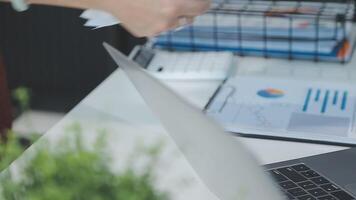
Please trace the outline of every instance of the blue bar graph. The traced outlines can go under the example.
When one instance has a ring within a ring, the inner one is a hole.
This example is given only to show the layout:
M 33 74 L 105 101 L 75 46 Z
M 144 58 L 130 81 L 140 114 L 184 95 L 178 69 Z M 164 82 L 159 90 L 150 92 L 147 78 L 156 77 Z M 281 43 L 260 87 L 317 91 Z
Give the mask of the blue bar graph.
M 339 92 L 337 91 L 334 92 L 333 105 L 336 105 L 337 104 L 338 96 Z
M 310 89 L 308 89 L 307 95 L 304 103 L 303 110 L 305 113 L 308 109 L 308 106 L 310 99 L 312 91 L 311 87 Z
M 329 108 L 329 106 L 333 106 L 333 110 L 335 110 L 335 108 L 340 109 L 340 111 L 342 111 L 346 110 L 348 98 L 348 91 L 331 90 L 327 89 L 322 89 L 318 88 L 318 89 L 309 88 L 307 91 L 306 96 L 304 102 L 303 109 L 302 107 L 303 112 L 308 112 L 311 108 L 318 107 L 314 109 L 312 109 L 312 112 L 316 112 L 315 111 L 319 112 L 323 114 L 327 112 Z
M 345 110 L 346 108 L 347 100 L 348 92 L 346 91 L 344 91 L 342 99 L 341 108 L 341 110 Z
M 321 91 L 322 90 L 318 89 L 315 97 L 315 101 L 319 101 Z
M 329 96 L 329 90 L 327 90 L 325 94 L 321 110 L 321 113 L 325 113 L 327 108 Z

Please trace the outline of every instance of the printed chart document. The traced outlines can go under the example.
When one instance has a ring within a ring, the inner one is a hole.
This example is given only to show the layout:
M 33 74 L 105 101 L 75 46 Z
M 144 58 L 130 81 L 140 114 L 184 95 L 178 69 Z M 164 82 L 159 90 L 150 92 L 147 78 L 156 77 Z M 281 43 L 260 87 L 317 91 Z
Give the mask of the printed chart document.
M 352 144 L 356 144 L 355 115 L 356 87 L 346 83 L 341 83 L 293 80 L 255 77 L 237 77 L 229 80 L 222 86 L 208 106 L 206 110 L 207 114 L 215 119 L 223 125 L 227 131 L 245 134 L 247 136 L 257 136 L 278 137 L 326 142 Z

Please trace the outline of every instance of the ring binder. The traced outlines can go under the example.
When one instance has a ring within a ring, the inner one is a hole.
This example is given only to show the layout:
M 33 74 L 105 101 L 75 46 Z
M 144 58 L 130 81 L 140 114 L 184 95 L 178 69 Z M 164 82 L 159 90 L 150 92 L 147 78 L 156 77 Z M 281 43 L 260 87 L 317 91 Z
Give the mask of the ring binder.
M 224 1 L 215 1 L 211 10 L 196 19 L 196 22 L 189 26 L 177 31 L 173 31 L 160 35 L 153 39 L 153 47 L 172 50 L 199 51 L 231 51 L 242 56 L 248 55 L 268 57 L 277 57 L 291 59 L 307 59 L 317 61 L 334 61 L 344 63 L 350 60 L 355 41 L 354 34 L 352 30 L 355 19 L 355 0 L 313 1 L 286 1 L 276 0 L 270 1 L 264 0 L 260 1 L 244 0 L 226 0 Z

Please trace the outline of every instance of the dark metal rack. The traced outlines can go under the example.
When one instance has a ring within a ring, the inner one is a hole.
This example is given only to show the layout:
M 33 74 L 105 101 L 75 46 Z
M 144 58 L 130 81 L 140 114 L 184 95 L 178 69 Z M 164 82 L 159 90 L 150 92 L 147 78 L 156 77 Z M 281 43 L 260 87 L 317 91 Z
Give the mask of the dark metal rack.
M 168 32 L 153 39 L 153 46 L 170 50 L 178 50 L 201 51 L 212 50 L 216 51 L 229 50 L 234 52 L 239 55 L 258 55 L 266 57 L 281 57 L 291 59 L 311 59 L 315 61 L 332 61 L 347 62 L 351 56 L 344 56 L 345 52 L 353 52 L 354 41 L 352 33 L 353 22 L 356 20 L 355 0 L 325 1 L 270 1 L 264 0 L 260 1 L 250 0 L 227 0 L 223 1 L 215 1 L 212 9 L 203 16 L 199 17 L 193 25 L 186 27 L 181 30 Z M 332 59 L 321 50 L 326 44 L 334 44 L 330 42 L 335 42 L 335 46 L 332 51 L 335 55 L 336 59 Z M 308 22 L 308 26 L 309 36 L 296 29 L 295 24 L 303 21 Z M 246 20 L 253 17 L 258 23 L 259 30 L 252 31 L 247 28 Z M 260 41 L 260 45 L 255 51 L 246 50 L 246 41 L 250 42 L 254 40 Z M 273 20 L 282 23 L 285 28 L 279 33 L 273 32 Z M 283 44 L 284 50 L 279 52 L 270 49 L 271 44 Z M 301 48 L 301 42 L 306 45 L 307 50 L 313 52 L 305 56 L 301 50 L 297 50 L 297 47 Z M 210 41 L 206 45 L 203 41 Z M 229 29 L 225 29 L 228 23 Z

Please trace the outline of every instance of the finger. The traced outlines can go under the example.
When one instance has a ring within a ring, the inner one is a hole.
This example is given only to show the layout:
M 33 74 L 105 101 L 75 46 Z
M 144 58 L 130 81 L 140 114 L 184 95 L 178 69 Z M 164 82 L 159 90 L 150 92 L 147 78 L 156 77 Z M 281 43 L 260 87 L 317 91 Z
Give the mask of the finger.
M 169 26 L 169 30 L 178 31 L 187 26 L 193 24 L 194 20 L 194 17 L 188 16 L 184 16 L 186 17 L 181 17 L 176 20 L 175 23 L 174 22 L 170 28 Z
M 194 21 L 194 17 L 190 16 L 182 16 L 184 17 L 180 17 L 178 18 L 177 27 L 182 27 L 192 24 Z
M 210 7 L 210 0 L 181 0 L 181 7 L 180 12 L 182 15 L 195 16 L 200 15 L 207 11 Z
M 179 23 L 183 23 L 177 18 L 174 18 L 176 19 L 173 19 L 169 21 L 167 21 L 157 26 L 157 28 L 155 28 L 153 34 L 150 34 L 150 36 L 156 36 L 173 29 L 177 28 L 179 25 Z

